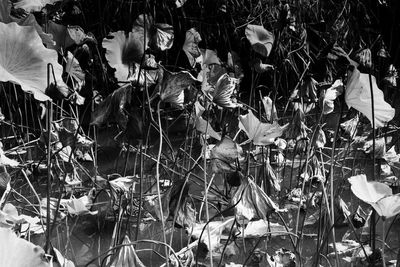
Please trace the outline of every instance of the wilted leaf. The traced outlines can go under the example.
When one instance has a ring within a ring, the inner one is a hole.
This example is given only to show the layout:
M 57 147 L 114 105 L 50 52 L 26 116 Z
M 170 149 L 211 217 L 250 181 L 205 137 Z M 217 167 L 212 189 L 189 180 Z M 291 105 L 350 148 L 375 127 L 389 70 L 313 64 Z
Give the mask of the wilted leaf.
M 384 78 L 384 82 L 390 86 L 393 87 L 397 87 L 398 72 L 396 68 L 395 68 L 393 64 L 392 63 L 389 67 L 387 72 Z
M 377 138 L 375 141 L 375 158 L 383 158 L 386 152 L 386 145 L 385 138 L 381 137 L 383 138 Z M 374 149 L 373 144 L 373 140 L 370 140 L 364 143 L 363 149 L 367 155 L 373 153 Z
M 178 255 L 179 261 L 174 257 L 170 260 L 172 261 L 171 263 L 172 267 L 190 267 L 194 266 L 195 262 L 193 252 L 191 249 L 183 253 Z
M 365 49 L 363 49 L 357 53 L 356 52 L 355 58 L 361 66 L 365 67 L 366 68 L 371 68 L 372 64 L 372 59 L 371 50 L 367 48 Z
M 216 51 L 214 50 L 207 49 L 203 49 L 199 51 L 203 52 L 202 53 L 203 61 L 202 59 L 202 64 L 205 65 L 213 65 L 211 64 L 221 65 L 221 61 L 218 56 Z
M 193 206 L 191 202 L 187 201 L 184 202 L 184 203 L 180 205 L 180 207 L 177 212 L 176 223 L 177 224 L 182 227 L 186 229 L 191 228 L 196 221 L 196 211 Z
M 291 267 L 296 266 L 296 257 L 294 253 L 284 248 L 280 248 L 282 249 L 277 250 L 273 256 L 271 256 L 267 255 L 267 260 L 270 266 L 273 267 Z
M 246 28 L 245 31 L 246 36 L 253 48 L 255 52 L 265 57 L 268 57 L 271 51 L 273 43 L 274 43 L 274 37 L 272 33 L 267 30 L 263 27 L 262 26 L 249 24 Z
M 6 189 L 9 184 L 11 180 L 11 179 L 10 175 L 6 172 L 2 171 L 4 172 L 0 172 L 0 199 L 1 197 L 1 196 Z M 0 160 L 1 158 L 1 151 L 2 151 L 0 147 Z
M 107 123 L 117 122 L 119 126 L 123 129 L 125 129 L 128 123 L 129 115 L 126 109 L 126 105 L 131 102 L 131 98 L 132 86 L 122 87 L 118 89 L 111 94 L 95 108 L 95 110 L 92 114 L 91 124 L 101 126 Z
M 233 172 L 238 169 L 239 159 L 241 155 L 242 151 L 241 147 L 237 144 L 230 138 L 225 136 L 222 140 L 215 145 L 211 151 L 211 164 L 213 173 L 229 172 Z
M 205 120 L 200 116 L 200 117 L 195 118 L 195 126 L 198 131 L 206 135 L 206 139 L 208 135 L 218 140 L 221 140 L 221 135 L 214 130 L 211 126 L 210 123 Z
M 93 215 L 97 214 L 97 211 L 91 212 L 90 209 L 93 203 L 89 192 L 89 195 L 85 195 L 79 198 L 63 199 L 62 199 L 60 203 L 66 207 L 70 215 L 84 215 L 88 214 Z
M 255 115 L 249 110 L 247 115 L 239 115 L 239 128 L 245 132 L 250 140 L 256 145 L 269 145 L 273 143 L 277 137 L 281 136 L 286 126 L 280 126 L 276 121 L 271 124 L 267 123 L 261 123 Z
M 17 267 L 45 267 L 51 265 L 46 261 L 44 256 L 45 254 L 44 250 L 40 247 L 33 244 L 23 239 L 16 236 L 14 232 L 10 229 L 2 228 L 0 226 L 0 253 L 1 265 L 5 267 L 9 267 L 13 266 Z
M 244 230 L 243 236 L 246 238 L 255 238 L 271 236 L 277 236 L 286 235 L 290 233 L 287 233 L 286 228 L 278 223 L 269 222 L 264 220 L 257 220 L 255 221 L 251 221 L 249 222 Z
M 235 108 L 239 105 L 235 102 L 233 102 L 232 96 L 236 87 L 237 83 L 238 85 L 238 80 L 235 78 L 230 77 L 228 74 L 222 74 L 224 75 L 220 76 L 215 86 L 215 88 L 212 94 L 213 102 L 214 102 L 218 105 L 224 108 Z
M 344 255 L 348 254 L 351 255 L 353 251 L 360 247 L 360 244 L 357 242 L 353 240 L 344 240 L 341 242 L 335 242 L 336 252 L 339 255 Z M 334 256 L 335 254 L 335 252 L 332 252 L 327 255 L 329 256 Z M 328 245 L 332 248 L 334 248 L 333 244 L 332 243 Z
M 281 190 L 281 185 L 282 179 L 278 179 L 278 178 L 270 164 L 267 162 L 265 162 L 265 166 L 266 176 L 273 189 L 278 192 Z
M 54 21 L 50 20 L 47 23 L 47 29 L 48 33 L 52 35 L 52 39 L 55 43 L 54 48 L 55 49 L 59 50 L 61 48 L 65 49 L 75 44 L 74 40 L 72 39 L 68 33 L 68 27 L 64 25 L 55 23 Z
M 325 115 L 330 113 L 333 112 L 334 108 L 334 101 L 337 97 L 343 93 L 343 84 L 341 80 L 336 80 L 333 85 L 321 94 L 323 112 Z
M 4 166 L 2 165 L 13 167 L 17 167 L 19 164 L 19 162 L 15 160 L 8 158 L 5 154 L 3 150 L 3 145 L 0 141 L 0 166 Z M 1 177 L 7 179 L 7 177 L 5 175 Z
M 400 154 L 397 154 L 396 149 L 395 151 L 395 146 L 393 146 L 387 151 L 385 153 L 383 157 L 383 158 L 388 164 L 392 166 L 396 163 L 400 162 Z
M 141 267 L 145 267 L 145 266 L 139 258 L 137 254 L 133 245 L 127 245 L 131 243 L 132 242 L 126 234 L 122 242 L 123 246 L 120 248 L 118 253 L 112 262 L 111 261 L 110 267 L 123 267 L 130 266 Z
M 75 265 L 72 261 L 67 259 L 62 255 L 60 251 L 53 247 L 54 248 L 52 248 L 55 255 L 56 262 L 53 262 L 53 264 L 55 263 L 59 265 L 61 267 L 75 267 Z M 56 264 L 55 266 L 57 266 Z
M 351 138 L 354 139 L 357 128 L 357 126 L 359 121 L 359 117 L 358 115 L 353 118 L 342 123 L 340 125 Z
M 69 36 L 74 42 L 77 45 L 82 45 L 84 42 L 89 41 L 90 41 L 97 44 L 96 38 L 91 35 L 86 34 L 83 29 L 79 26 L 68 26 L 67 28 L 67 32 Z
M 234 218 L 230 218 L 223 221 L 212 221 L 207 224 L 203 223 L 195 223 L 192 228 L 187 231 L 194 239 L 199 239 L 201 235 L 200 241 L 206 245 L 208 249 L 213 251 L 220 246 L 220 241 L 222 232 L 226 229 L 229 230 L 234 222 Z M 208 227 L 211 235 L 208 235 L 207 227 Z
M 169 190 L 162 194 L 161 193 L 162 214 L 161 216 L 161 209 L 159 203 L 160 203 L 157 195 L 147 196 L 145 197 L 144 202 L 144 206 L 149 213 L 155 218 L 157 218 L 160 222 L 162 218 L 167 221 L 169 214 L 169 208 L 170 196 L 171 190 Z
M 0 81 L 7 82 L 7 81 L 19 84 L 24 91 L 32 93 L 37 100 L 44 101 L 51 99 L 45 93 L 47 86 L 47 64 L 53 65 L 56 82 L 51 79 L 52 84 L 55 82 L 63 88 L 60 92 L 63 96 L 68 96 L 68 88 L 62 80 L 62 66 L 57 61 L 57 55 L 56 51 L 48 49 L 43 46 L 42 41 L 36 31 L 33 27 L 23 27 L 14 22 L 6 24 L 0 22 L 0 34 L 3 38 L 0 39 Z
M 274 69 L 274 66 L 269 64 L 266 64 L 262 63 L 261 59 L 258 58 L 253 61 L 253 66 L 252 66 L 257 73 L 263 73 Z
M 244 178 L 241 184 L 238 188 L 235 194 L 232 199 L 232 204 L 235 205 L 236 215 L 239 219 L 243 218 L 251 220 L 256 218 L 266 220 L 269 214 L 275 211 L 280 212 L 286 211 L 279 208 L 277 204 L 274 203 L 264 191 L 249 178 Z
M 305 102 L 311 102 L 313 103 L 317 101 L 317 87 L 316 87 L 318 83 L 315 79 L 313 79 L 311 75 L 307 75 L 304 79 L 299 89 L 293 92 L 290 98 L 292 99 L 295 98 L 300 98 Z M 295 96 L 293 95 L 296 94 Z
M 190 64 L 190 66 L 194 67 L 196 63 L 196 59 L 201 56 L 201 52 L 198 46 L 198 43 L 202 40 L 200 35 L 196 30 L 195 28 L 190 28 L 186 33 L 185 41 L 183 46 L 183 50 L 187 56 Z
M 278 119 L 278 117 L 275 104 L 273 103 L 272 99 L 267 96 L 266 96 L 262 98 L 262 101 L 266 115 L 267 120 L 270 122 L 277 121 Z
M 196 78 L 192 76 L 189 72 L 185 71 L 176 72 L 174 73 L 167 70 L 162 67 L 159 76 L 159 81 L 157 87 L 160 93 L 160 97 L 163 102 L 168 102 L 177 107 L 182 109 L 184 102 L 184 90 L 186 89 L 196 81 Z
M 69 77 L 70 78 L 72 82 L 72 86 L 75 91 L 80 91 L 83 86 L 85 82 L 85 74 L 82 70 L 77 59 L 74 57 L 72 53 L 68 51 L 67 57 L 66 60 L 66 64 L 65 71 L 68 76 L 67 77 L 67 81 Z
M 314 137 L 312 141 L 312 144 L 315 145 L 316 148 L 321 148 L 321 149 L 325 147 L 326 142 L 326 138 L 325 134 L 320 125 L 316 125 L 317 129 L 314 135 Z
M 319 161 L 316 155 L 314 154 L 309 160 L 308 164 L 307 173 L 304 173 L 300 175 L 303 178 L 305 182 L 309 181 L 314 182 L 314 181 L 324 183 L 325 181 L 324 168 L 322 164 Z
M 350 73 L 346 88 L 345 95 L 345 100 L 348 106 L 354 108 L 364 114 L 370 121 L 372 124 L 372 108 L 371 103 L 372 103 L 370 83 L 370 77 L 371 79 L 374 103 L 374 114 L 375 128 L 383 127 L 385 123 L 393 119 L 395 113 L 395 109 L 391 107 L 392 106 L 385 101 L 383 92 L 378 88 L 375 77 L 361 72 L 357 69 L 355 67 L 354 72 Z
M 128 195 L 131 189 L 132 189 L 134 193 L 135 189 L 135 185 L 137 182 L 135 178 L 135 176 L 128 176 L 124 177 L 120 177 L 113 180 L 109 181 L 109 183 L 111 187 L 114 191 L 119 193 L 122 194 Z
M 186 2 L 188 0 L 176 0 L 175 3 L 176 7 L 179 8 L 183 6 Z
M 301 109 L 297 109 L 295 114 L 292 120 L 286 128 L 285 131 L 285 137 L 289 139 L 293 139 L 297 140 L 305 138 L 307 138 L 307 134 L 310 130 L 306 125 L 304 122 L 304 116 L 305 116 L 302 110 Z
M 146 31 L 146 41 L 145 48 L 146 50 L 148 46 L 153 49 L 157 49 L 163 51 L 171 48 L 174 40 L 174 34 L 173 27 L 170 25 L 162 23 L 154 23 L 153 18 L 148 15 L 140 14 L 134 23 L 132 30 L 135 34 L 137 39 L 138 37 L 143 43 L 144 39 L 144 35 Z
M 53 222 L 55 217 L 55 216 L 57 208 L 58 199 L 54 198 L 50 198 L 50 218 Z M 41 214 L 45 219 L 47 216 L 47 198 L 42 198 L 40 202 L 40 210 Z M 65 212 L 66 208 L 60 205 L 58 210 L 57 217 L 57 221 L 63 220 L 66 216 Z

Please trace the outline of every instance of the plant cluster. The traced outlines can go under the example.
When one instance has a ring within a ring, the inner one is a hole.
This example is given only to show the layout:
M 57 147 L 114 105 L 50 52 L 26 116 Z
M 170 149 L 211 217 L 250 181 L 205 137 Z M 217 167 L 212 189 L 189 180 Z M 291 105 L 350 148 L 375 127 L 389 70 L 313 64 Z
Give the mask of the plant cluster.
M 0 262 L 5 266 L 98 266 L 220 266 L 335 266 L 371 264 L 392 264 L 397 251 L 386 249 L 400 209 L 400 195 L 392 193 L 398 188 L 399 163 L 397 115 L 397 70 L 385 44 L 387 37 L 381 34 L 379 16 L 372 11 L 373 3 L 354 1 L 278 1 L 192 0 L 160 1 L 0 0 L 0 122 L 2 134 L 0 144 L 0 237 L 11 246 L 0 245 Z M 70 236 L 79 224 L 96 226 L 96 233 L 103 233 L 109 224 L 113 230 L 106 245 L 97 244 L 95 256 L 76 255 Z M 28 241 L 31 237 L 44 236 L 39 247 Z M 380 8 L 391 8 L 391 1 L 379 1 Z M 118 151 L 110 166 L 106 154 Z M 382 235 L 378 236 L 376 229 L 378 221 L 382 224 Z M 181 236 L 180 246 L 174 241 L 179 232 Z M 66 240 L 60 237 L 66 231 Z

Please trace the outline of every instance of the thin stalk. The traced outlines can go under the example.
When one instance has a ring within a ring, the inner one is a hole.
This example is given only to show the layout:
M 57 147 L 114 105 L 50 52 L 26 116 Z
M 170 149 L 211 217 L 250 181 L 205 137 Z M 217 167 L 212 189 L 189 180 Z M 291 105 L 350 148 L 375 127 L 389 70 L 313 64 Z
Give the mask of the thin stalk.
M 162 150 L 163 140 L 162 127 L 161 123 L 160 106 L 161 101 L 159 101 L 157 105 L 157 110 L 159 129 L 159 147 L 156 164 L 156 186 L 160 211 L 160 217 L 162 226 L 163 240 L 164 243 L 167 244 L 167 240 L 166 236 L 165 225 L 161 195 L 160 182 L 160 163 Z M 165 255 L 168 259 L 169 250 L 165 245 Z M 167 267 L 169 266 L 169 263 L 167 259 L 166 262 Z
M 334 174 L 335 156 L 336 142 L 340 125 L 340 120 L 343 109 L 343 105 L 341 105 L 340 108 L 341 111 L 337 121 L 336 129 L 335 129 L 332 147 L 331 158 L 330 177 L 330 196 L 331 216 L 331 221 L 330 219 L 331 224 L 333 243 L 333 245 L 335 253 L 336 264 L 339 264 L 339 258 L 337 253 L 335 235 L 335 229 L 334 225 L 335 221 L 334 212 L 334 183 Z
M 384 217 L 382 217 L 382 239 L 383 237 L 382 245 L 382 249 L 381 247 L 382 253 L 382 263 L 383 267 L 386 267 L 385 256 L 385 245 L 386 243 L 384 238 L 385 236 L 385 221 L 386 221 Z
M 51 101 L 47 101 L 47 129 L 48 133 L 47 152 L 47 186 L 46 190 L 47 195 L 46 216 L 46 245 L 45 247 L 48 254 L 49 254 L 51 249 L 50 246 L 50 238 L 51 240 L 50 234 L 51 230 L 50 223 L 51 225 L 50 210 L 50 205 L 51 183 L 51 128 L 52 120 L 53 106 Z
M 370 72 L 369 73 L 369 81 L 371 98 L 371 102 L 372 120 L 372 135 L 373 147 L 372 149 L 373 165 L 372 180 L 375 181 L 375 162 L 376 164 L 375 155 L 375 139 L 376 135 L 375 130 L 375 120 L 374 103 L 374 99 L 372 81 L 372 76 Z M 372 251 L 375 251 L 376 247 L 375 236 L 376 238 L 376 227 L 375 223 L 376 219 L 376 213 L 375 208 L 372 213 L 371 220 L 372 224 L 371 225 L 371 245 Z
M 141 212 L 143 196 L 143 189 L 144 169 L 144 158 L 143 151 L 142 140 L 139 141 L 140 157 L 140 175 L 139 194 L 139 204 L 137 220 L 136 227 L 136 231 L 135 240 L 138 240 L 140 231 L 139 232 L 141 217 Z
M 204 173 L 204 194 L 206 209 L 206 218 L 207 222 L 209 222 L 210 218 L 209 214 L 208 199 L 208 189 L 209 189 L 207 185 L 207 162 L 206 158 L 207 142 L 206 138 L 204 138 L 203 151 Z M 210 266 L 213 267 L 213 255 L 211 247 L 211 242 L 210 229 L 208 224 L 207 223 L 206 229 L 207 227 L 208 240 L 210 251 L 209 249 L 210 257 Z M 210 186 L 211 186 L 214 175 L 213 175 L 210 181 Z

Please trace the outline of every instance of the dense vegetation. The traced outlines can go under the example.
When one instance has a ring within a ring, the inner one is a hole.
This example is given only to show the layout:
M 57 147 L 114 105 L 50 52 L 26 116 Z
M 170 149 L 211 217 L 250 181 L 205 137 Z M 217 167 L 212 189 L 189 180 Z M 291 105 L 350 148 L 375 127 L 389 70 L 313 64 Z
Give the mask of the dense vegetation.
M 397 193 L 400 162 L 399 147 L 399 101 L 397 68 L 399 63 L 399 3 L 389 0 L 369 1 L 347 0 L 318 1 L 222 0 L 40 0 L 0 0 L 0 266 L 241 266 L 395 266 L 399 255 L 399 227 L 400 197 Z

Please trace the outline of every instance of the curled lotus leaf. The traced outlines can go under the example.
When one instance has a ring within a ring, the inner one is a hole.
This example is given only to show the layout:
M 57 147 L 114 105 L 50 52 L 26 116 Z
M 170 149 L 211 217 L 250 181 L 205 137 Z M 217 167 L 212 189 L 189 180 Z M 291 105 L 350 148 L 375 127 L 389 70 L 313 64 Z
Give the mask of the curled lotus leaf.
M 106 49 L 106 58 L 110 66 L 115 69 L 115 76 L 119 82 L 123 82 L 132 81 L 136 82 L 140 85 L 144 85 L 145 81 L 148 86 L 156 83 L 158 72 L 157 70 L 153 70 L 145 71 L 140 65 L 143 55 L 143 44 L 140 38 L 138 38 L 134 32 L 130 32 L 127 37 L 124 31 L 120 31 L 116 32 L 110 33 L 109 38 L 103 38 L 102 46 Z
M 366 176 L 364 175 L 356 175 L 358 176 L 353 176 L 348 179 L 351 185 L 351 189 L 354 195 L 363 201 L 366 202 L 372 206 L 380 216 L 387 218 L 392 217 L 400 213 L 400 194 L 393 195 L 392 189 L 387 185 L 383 183 L 372 181 L 367 181 Z
M 372 85 L 373 98 L 374 114 L 374 120 L 375 128 L 383 127 L 386 123 L 393 119 L 395 115 L 395 110 L 390 104 L 385 101 L 383 91 L 377 86 L 377 82 L 375 77 L 361 72 L 355 68 L 349 75 L 345 93 L 345 100 L 347 105 L 359 111 L 365 115 L 372 123 L 372 103 L 370 82 Z
M 47 81 L 47 72 L 48 64 L 52 64 L 54 71 L 55 79 L 61 94 L 67 96 L 68 92 L 68 88 L 62 80 L 62 74 L 63 70 L 61 65 L 57 61 L 57 52 L 44 47 L 41 39 L 33 26 L 23 27 L 14 22 L 6 24 L 0 22 L 0 36 L 5 37 L 0 39 L 0 81 L 6 82 L 8 81 L 20 85 L 23 91 L 32 93 L 37 100 L 44 101 L 51 99 L 46 95 Z
M 253 48 L 255 52 L 265 57 L 268 57 L 271 51 L 274 41 L 274 35 L 262 26 L 249 24 L 246 28 L 245 31 L 246 36 Z

